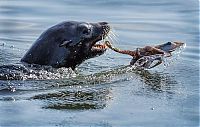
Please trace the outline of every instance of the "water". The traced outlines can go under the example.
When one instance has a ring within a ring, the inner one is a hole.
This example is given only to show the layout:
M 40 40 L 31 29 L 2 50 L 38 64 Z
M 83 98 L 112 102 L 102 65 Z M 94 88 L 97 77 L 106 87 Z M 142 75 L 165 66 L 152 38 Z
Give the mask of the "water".
M 65 20 L 71 20 L 93 22 L 106 21 L 110 23 L 114 29 L 117 36 L 115 46 L 125 49 L 131 49 L 148 45 L 155 45 L 163 42 L 179 40 L 187 43 L 187 46 L 177 59 L 167 66 L 160 66 L 150 70 L 145 71 L 133 70 L 124 66 L 129 64 L 131 58 L 127 55 L 117 54 L 109 49 L 104 55 L 86 61 L 78 67 L 75 73 L 65 68 L 58 70 L 44 71 L 38 72 L 40 76 L 45 77 L 26 80 L 15 81 L 0 81 L 0 126 L 70 126 L 74 127 L 83 126 L 108 127 L 113 126 L 143 126 L 158 127 L 162 126 L 167 127 L 171 126 L 182 127 L 193 127 L 199 125 L 199 17 L 199 3 L 195 0 L 166 0 L 154 1 L 145 0 L 141 1 L 135 0 L 117 0 L 103 1 L 65 0 L 56 1 L 50 0 L 36 0 L 32 1 L 20 0 L 0 0 L 0 65 L 8 65 L 18 64 L 22 57 L 32 44 L 42 32 L 51 26 Z M 65 79 L 62 75 L 66 75 Z

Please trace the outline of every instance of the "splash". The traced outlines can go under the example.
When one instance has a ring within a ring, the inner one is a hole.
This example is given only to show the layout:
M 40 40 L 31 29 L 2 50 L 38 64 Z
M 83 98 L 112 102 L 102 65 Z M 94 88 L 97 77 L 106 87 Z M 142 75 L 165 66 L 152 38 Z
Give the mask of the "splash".
M 0 66 L 0 80 L 29 80 L 33 79 L 35 80 L 52 79 L 58 79 L 74 77 L 76 76 L 76 73 L 70 68 L 54 68 L 50 66 L 31 65 L 27 66 L 23 65 L 2 65 L 4 66 Z
M 142 69 L 147 69 L 145 68 L 149 69 L 154 67 L 160 64 L 161 62 L 162 64 L 163 56 L 160 54 L 155 54 L 157 55 L 144 56 L 137 60 L 133 65 L 135 68 Z
M 165 68 L 171 65 L 177 61 L 178 59 L 178 58 L 182 52 L 186 47 L 186 44 L 184 44 L 178 48 L 173 52 L 172 52 L 170 57 L 169 57 L 165 54 L 166 55 L 158 54 L 148 56 L 144 56 L 137 60 L 134 64 L 132 68 L 137 69 L 150 69 L 162 63 L 163 63 L 163 64 Z
M 178 59 L 183 51 L 186 47 L 186 43 L 183 44 L 183 45 L 178 48 L 173 52 L 172 51 L 172 56 L 170 57 L 163 57 L 163 61 L 162 59 L 164 67 L 166 68 L 171 65 L 175 63 Z

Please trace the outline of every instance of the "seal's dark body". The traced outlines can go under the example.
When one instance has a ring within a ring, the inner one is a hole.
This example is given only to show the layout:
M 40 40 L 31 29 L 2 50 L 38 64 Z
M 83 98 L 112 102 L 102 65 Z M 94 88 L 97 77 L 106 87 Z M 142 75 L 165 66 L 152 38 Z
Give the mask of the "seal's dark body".
M 21 60 L 23 62 L 30 64 L 49 65 L 56 68 L 63 67 L 70 67 L 74 69 L 76 66 L 80 64 L 85 60 L 95 56 L 103 54 L 105 50 L 100 51 L 100 50 L 97 51 L 91 50 L 93 45 L 98 41 L 102 39 L 103 34 L 105 31 L 103 27 L 103 26 L 107 26 L 109 25 L 105 22 L 97 23 L 90 23 L 71 21 L 67 21 L 69 22 L 63 22 L 52 27 L 47 30 L 41 34 L 41 35 L 35 42 L 25 55 Z M 88 29 L 89 30 L 90 28 L 90 33 L 87 35 L 85 35 L 84 31 Z M 66 41 L 70 42 L 64 46 L 60 46 Z

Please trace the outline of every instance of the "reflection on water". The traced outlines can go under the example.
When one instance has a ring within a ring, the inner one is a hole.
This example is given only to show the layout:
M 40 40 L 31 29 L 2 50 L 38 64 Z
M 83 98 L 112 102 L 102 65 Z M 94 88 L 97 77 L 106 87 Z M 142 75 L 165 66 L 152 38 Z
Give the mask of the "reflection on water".
M 171 88 L 174 84 L 178 84 L 176 80 L 172 77 L 169 76 L 169 74 L 165 74 L 156 72 L 154 73 L 150 73 L 149 71 L 145 70 L 143 71 L 138 72 L 140 73 L 136 73 L 141 76 L 141 80 L 143 80 L 143 81 L 147 87 L 156 92 L 164 92 L 171 91 L 171 90 L 170 86 Z
M 49 108 L 63 110 L 61 109 L 75 110 L 94 109 L 101 109 L 105 107 L 106 105 L 106 101 L 110 99 L 111 99 L 111 95 L 109 88 L 101 88 L 97 89 L 90 89 L 77 91 L 66 91 L 68 90 L 63 91 L 59 91 L 55 93 L 51 93 L 36 95 L 30 99 L 36 99 L 43 100 L 48 104 L 44 107 L 46 108 Z

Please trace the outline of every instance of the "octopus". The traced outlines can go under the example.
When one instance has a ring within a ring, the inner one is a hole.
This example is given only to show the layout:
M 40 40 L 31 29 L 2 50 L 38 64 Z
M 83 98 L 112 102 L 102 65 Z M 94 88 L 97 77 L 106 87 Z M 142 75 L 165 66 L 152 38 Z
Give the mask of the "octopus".
M 109 48 L 114 51 L 122 54 L 126 54 L 132 56 L 132 61 L 131 59 L 130 65 L 135 65 L 135 66 L 149 69 L 155 67 L 159 65 L 163 62 L 163 57 L 170 57 L 172 56 L 172 52 L 181 47 L 185 45 L 185 43 L 181 42 L 168 42 L 163 44 L 152 46 L 146 46 L 142 48 L 137 48 L 134 50 L 122 50 L 113 46 L 109 41 L 105 41 L 105 45 Z

